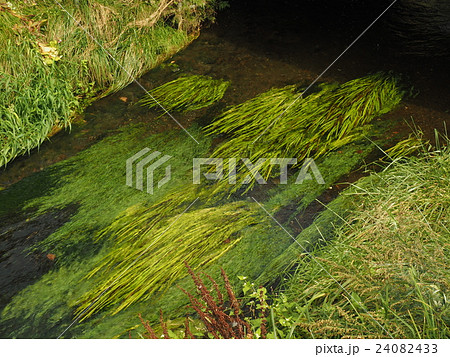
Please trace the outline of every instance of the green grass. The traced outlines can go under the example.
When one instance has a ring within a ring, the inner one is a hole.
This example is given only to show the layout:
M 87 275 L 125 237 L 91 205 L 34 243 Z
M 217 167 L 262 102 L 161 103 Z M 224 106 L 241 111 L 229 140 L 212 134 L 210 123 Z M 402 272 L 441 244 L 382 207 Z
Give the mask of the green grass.
M 415 133 L 411 134 L 405 139 L 398 142 L 397 144 L 386 150 L 386 154 L 391 160 L 395 160 L 416 154 L 422 152 L 425 148 L 425 150 L 430 147 L 430 142 L 423 138 L 423 133 L 420 131 Z
M 206 130 L 211 135 L 226 134 L 231 138 L 216 149 L 212 156 L 224 158 L 249 158 L 254 164 L 261 158 L 297 158 L 301 164 L 306 157 L 317 158 L 363 137 L 369 130 L 369 124 L 374 118 L 390 111 L 401 101 L 404 95 L 396 77 L 380 73 L 350 81 L 341 85 L 333 84 L 321 84 L 316 90 L 295 102 L 303 90 L 294 85 L 279 89 L 273 89 L 242 104 L 230 108 L 221 115 Z M 274 176 L 273 167 L 269 160 L 255 167 L 266 179 Z M 246 167 L 238 167 L 238 181 L 248 174 Z M 227 174 L 215 191 L 227 190 Z M 255 179 L 245 187 L 245 192 L 253 187 Z M 239 190 L 244 185 L 234 185 L 231 192 Z
M 356 184 L 347 194 L 347 209 L 353 211 L 346 217 L 346 223 L 332 230 L 334 239 L 313 251 L 315 261 L 304 255 L 292 262 L 296 269 L 285 285 L 285 293 L 292 305 L 286 313 L 298 323 L 295 327 L 295 337 L 319 338 L 368 337 L 389 338 L 391 334 L 394 338 L 450 338 L 450 309 L 448 298 L 450 283 L 449 259 L 450 237 L 449 225 L 450 221 L 450 151 L 446 150 L 396 162 L 385 172 L 374 174 Z M 315 228 L 320 231 L 320 223 Z M 344 292 L 342 286 L 351 296 Z
M 16 18 L 4 11 L 0 11 L 0 45 L 2 49 L 0 55 L 0 166 L 6 164 L 10 159 L 39 145 L 48 134 L 54 126 L 68 126 L 70 114 L 77 105 L 77 101 L 71 90 L 70 84 L 64 81 L 61 76 L 61 70 L 57 66 L 45 66 L 32 35 L 25 32 L 18 38 L 13 30 L 14 26 L 20 26 L 21 22 Z
M 0 165 L 5 166 L 10 160 L 40 145 L 57 128 L 68 127 L 75 114 L 82 111 L 91 101 L 119 90 L 185 46 L 196 36 L 201 21 L 212 16 L 216 1 L 186 1 L 179 7 L 173 4 L 161 11 L 168 1 L 162 0 L 152 2 L 99 0 L 90 2 L 73 0 L 65 1 L 63 5 L 67 10 L 96 41 L 84 32 L 54 1 L 45 0 L 30 4 L 26 2 L 16 2 L 10 7 L 4 3 L 0 9 Z M 192 14 L 191 5 L 196 7 L 195 17 Z M 174 18 L 174 23 L 167 22 L 166 18 Z M 114 60 L 100 47 L 107 50 Z
M 231 82 L 220 80 L 215 80 L 206 76 L 194 75 L 180 77 L 174 80 L 152 90 L 141 99 L 141 104 L 149 108 L 156 108 L 160 109 L 161 104 L 167 111 L 177 111 L 184 112 L 191 111 L 207 107 L 222 99 Z

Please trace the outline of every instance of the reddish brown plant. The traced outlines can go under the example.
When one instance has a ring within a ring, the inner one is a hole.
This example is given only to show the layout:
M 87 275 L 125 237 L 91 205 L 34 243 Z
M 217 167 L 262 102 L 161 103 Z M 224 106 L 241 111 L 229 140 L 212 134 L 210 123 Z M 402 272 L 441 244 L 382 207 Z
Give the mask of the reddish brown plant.
M 207 331 L 213 338 L 220 339 L 244 339 L 253 338 L 251 327 L 248 322 L 244 320 L 240 306 L 241 304 L 234 294 L 231 284 L 224 270 L 220 269 L 228 299 L 226 302 L 217 282 L 211 276 L 204 274 L 211 283 L 212 287 L 210 291 L 199 275 L 196 274 L 186 262 L 185 265 L 196 287 L 196 296 L 181 288 L 181 289 L 188 297 L 191 303 L 190 307 L 196 312 Z M 145 322 L 140 314 L 139 317 L 142 324 L 147 332 L 143 337 L 154 339 L 159 338 L 146 320 Z M 164 321 L 162 311 L 160 311 L 160 323 L 162 331 L 162 336 L 167 339 L 170 338 L 167 325 Z M 189 327 L 189 321 L 187 316 L 185 322 L 184 338 L 195 338 Z M 263 320 L 261 329 L 263 338 L 266 338 L 265 317 L 265 310 L 260 313 Z

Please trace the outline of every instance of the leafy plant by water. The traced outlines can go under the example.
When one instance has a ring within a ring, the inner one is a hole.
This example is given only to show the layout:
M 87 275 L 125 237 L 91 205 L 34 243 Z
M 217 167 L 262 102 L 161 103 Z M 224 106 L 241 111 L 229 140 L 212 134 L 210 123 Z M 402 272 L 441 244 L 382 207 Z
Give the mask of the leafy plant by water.
M 191 304 L 189 307 L 195 311 L 202 324 L 202 333 L 200 332 L 198 337 L 224 338 L 227 339 L 244 339 L 253 337 L 252 328 L 243 316 L 241 308 L 241 302 L 237 298 L 227 275 L 223 269 L 221 269 L 221 274 L 224 284 L 225 293 L 222 292 L 217 282 L 210 276 L 205 274 L 212 286 L 210 290 L 199 274 L 196 274 L 189 265 L 185 263 L 187 270 L 195 285 L 196 289 L 196 295 L 183 289 L 182 290 L 189 299 Z M 171 335 L 176 338 L 180 337 L 173 331 L 169 330 L 167 324 L 163 320 L 163 316 L 161 311 L 160 316 L 160 322 L 162 333 L 162 337 L 169 339 Z M 144 321 L 140 315 L 141 322 L 147 333 L 143 335 L 146 338 L 157 339 L 158 337 L 155 331 L 150 325 L 148 321 Z M 186 317 L 184 328 L 183 338 L 196 338 L 191 330 L 188 317 Z
M 149 2 L 121 0 L 117 1 L 65 1 L 63 5 L 72 18 L 60 8 L 55 1 L 44 0 L 31 4 L 24 1 L 0 4 L 0 167 L 14 158 L 38 146 L 51 134 L 63 127 L 68 127 L 76 113 L 81 111 L 96 98 L 105 96 L 122 88 L 186 45 L 196 36 L 200 23 L 206 18 L 212 19 L 214 6 L 221 2 L 206 0 L 185 0 L 181 3 L 168 0 L 161 0 Z M 172 21 L 176 28 L 165 22 L 169 17 Z M 75 21 L 80 23 L 89 35 L 78 26 Z
M 169 111 L 177 111 L 184 112 L 191 111 L 207 107 L 222 99 L 231 82 L 220 80 L 216 80 L 206 76 L 197 75 L 180 77 L 174 80 L 152 90 L 140 100 L 141 104 L 149 108 L 159 108 L 163 107 Z
M 212 156 L 222 158 L 249 158 L 254 164 L 261 158 L 297 158 L 299 162 L 309 157 L 319 157 L 360 138 L 367 132 L 369 123 L 376 117 L 390 111 L 402 100 L 404 93 L 395 76 L 379 73 L 350 81 L 341 85 L 333 84 L 322 84 L 306 97 L 298 99 L 303 89 L 296 86 L 289 86 L 279 89 L 273 89 L 242 104 L 230 108 L 217 118 L 206 130 L 209 135 L 227 134 L 232 138 L 215 150 Z M 267 159 L 264 163 L 256 164 L 253 171 L 258 171 L 266 179 L 272 176 L 273 165 Z M 227 190 L 228 175 L 226 175 L 216 190 Z M 238 167 L 238 180 L 243 178 L 247 173 L 245 168 Z M 234 185 L 232 191 L 238 190 L 242 185 Z M 254 184 L 254 180 L 248 185 L 247 190 Z

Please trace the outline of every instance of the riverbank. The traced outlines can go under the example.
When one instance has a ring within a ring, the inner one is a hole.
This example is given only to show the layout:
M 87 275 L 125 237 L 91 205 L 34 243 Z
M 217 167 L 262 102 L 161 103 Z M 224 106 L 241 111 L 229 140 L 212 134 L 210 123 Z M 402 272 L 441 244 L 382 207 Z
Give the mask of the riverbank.
M 36 148 L 48 137 L 53 135 L 63 128 L 70 128 L 71 124 L 84 109 L 95 100 L 120 90 L 190 43 L 197 36 L 202 21 L 213 21 L 216 1 L 185 1 L 178 6 L 172 1 L 160 0 L 155 2 L 103 1 L 93 1 L 89 2 L 69 1 L 62 6 L 53 1 L 43 1 L 32 3 L 13 1 L 0 5 L 0 89 L 0 149 L 0 168 L 16 157 Z

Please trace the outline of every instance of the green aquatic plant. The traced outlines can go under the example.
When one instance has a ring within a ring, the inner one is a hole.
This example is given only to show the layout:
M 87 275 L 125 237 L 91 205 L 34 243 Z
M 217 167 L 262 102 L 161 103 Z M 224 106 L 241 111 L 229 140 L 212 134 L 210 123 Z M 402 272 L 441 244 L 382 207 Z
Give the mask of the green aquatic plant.
M 114 305 L 112 312 L 114 314 L 141 300 L 146 300 L 166 290 L 176 281 L 185 276 L 184 262 L 188 261 L 194 269 L 211 264 L 229 250 L 240 240 L 239 231 L 257 222 L 256 216 L 257 208 L 245 202 L 235 202 L 220 207 L 204 208 L 169 217 L 161 215 L 161 205 L 149 208 L 133 207 L 103 232 L 102 236 L 109 235 L 114 239 L 115 246 L 100 265 L 98 265 L 86 278 L 98 277 L 101 283 L 97 288 L 84 296 L 78 309 L 79 317 L 86 318 L 103 309 Z M 84 310 L 94 302 L 94 304 L 83 314 Z
M 424 139 L 422 131 L 417 133 L 411 134 L 405 139 L 397 143 L 386 151 L 387 156 L 391 159 L 395 160 L 396 159 L 404 158 L 408 156 L 412 155 L 427 147 L 429 147 L 430 143 L 429 141 Z
M 169 111 L 177 111 L 184 112 L 191 111 L 207 107 L 222 99 L 231 82 L 220 80 L 216 80 L 206 76 L 196 75 L 191 76 L 183 76 L 160 86 L 152 90 L 140 100 L 141 104 L 149 108 L 158 108 L 163 107 Z
M 296 86 L 289 86 L 279 89 L 273 89 L 242 104 L 230 108 L 217 118 L 205 131 L 210 135 L 228 134 L 231 138 L 215 150 L 212 156 L 222 158 L 249 158 L 255 165 L 253 172 L 257 171 L 266 179 L 272 177 L 273 166 L 268 159 L 264 163 L 256 164 L 260 158 L 297 158 L 299 163 L 306 158 L 311 157 L 317 158 L 345 145 L 363 137 L 368 129 L 368 125 L 375 117 L 388 112 L 403 100 L 404 91 L 400 88 L 397 77 L 379 73 L 350 81 L 341 85 L 333 84 L 322 84 L 308 95 L 301 97 L 302 89 Z M 227 191 L 229 176 L 226 175 L 217 186 L 217 191 Z M 248 174 L 246 167 L 237 167 L 238 181 Z M 232 191 L 238 190 L 243 184 L 232 186 Z M 247 191 L 255 184 L 253 179 L 247 186 Z

